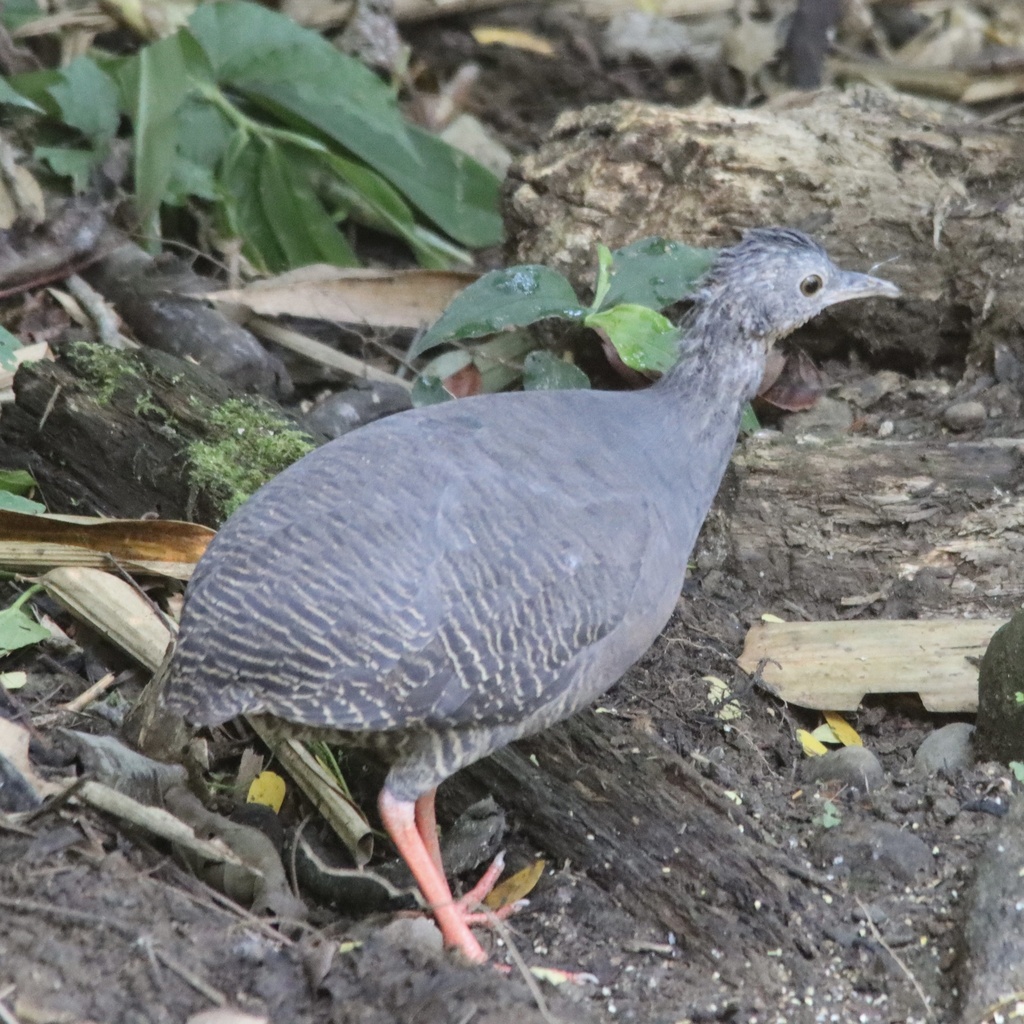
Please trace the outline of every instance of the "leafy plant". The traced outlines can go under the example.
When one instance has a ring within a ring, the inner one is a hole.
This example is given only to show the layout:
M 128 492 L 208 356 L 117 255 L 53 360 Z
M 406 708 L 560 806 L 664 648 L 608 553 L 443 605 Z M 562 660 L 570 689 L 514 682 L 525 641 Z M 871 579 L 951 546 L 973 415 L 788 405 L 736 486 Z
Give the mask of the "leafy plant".
M 29 497 L 37 490 L 36 480 L 26 471 L 22 470 L 0 470 L 0 510 L 5 510 L 36 514 L 47 511 L 45 506 Z
M 50 632 L 27 613 L 21 607 L 44 588 L 37 584 L 28 588 L 8 608 L 0 610 L 0 657 L 18 649 L 35 644 L 50 637 Z
M 185 28 L 126 57 L 79 57 L 64 69 L 28 73 L 0 81 L 0 102 L 42 111 L 57 132 L 52 144 L 39 146 L 34 154 L 81 191 L 93 169 L 107 156 L 125 118 L 132 124 L 136 210 L 145 229 L 156 238 L 161 208 L 198 200 L 211 204 L 220 233 L 241 238 L 246 256 L 257 266 L 274 272 L 319 260 L 347 266 L 358 262 L 342 227 L 349 219 L 402 238 L 424 266 L 443 267 L 464 256 L 458 246 L 486 246 L 501 240 L 497 178 L 479 164 L 428 133 L 404 121 L 388 86 L 358 61 L 341 53 L 321 36 L 264 7 L 239 0 L 200 5 Z M 418 213 L 448 237 L 420 222 Z
M 825 800 L 822 805 L 822 813 L 813 819 L 815 824 L 825 829 L 829 829 L 837 827 L 842 821 L 842 814 L 833 800 Z
M 584 305 L 565 276 L 543 265 L 523 265 L 490 272 L 463 290 L 410 351 L 417 356 L 448 342 L 457 342 L 525 327 L 546 319 L 559 319 L 593 328 L 609 340 L 626 366 L 641 371 L 665 372 L 676 360 L 681 331 L 658 311 L 690 295 L 695 284 L 711 264 L 716 251 L 696 248 L 658 238 L 648 238 L 613 252 L 604 246 L 598 246 L 598 272 L 592 304 Z M 493 358 L 492 345 L 516 337 L 518 347 L 527 349 L 533 344 L 514 331 L 474 347 L 444 353 L 429 363 L 413 396 L 418 403 L 443 399 L 438 382 L 481 358 Z M 589 387 L 589 381 L 580 370 L 543 352 L 531 352 L 523 369 L 523 387 Z M 503 378 L 502 387 L 512 382 Z

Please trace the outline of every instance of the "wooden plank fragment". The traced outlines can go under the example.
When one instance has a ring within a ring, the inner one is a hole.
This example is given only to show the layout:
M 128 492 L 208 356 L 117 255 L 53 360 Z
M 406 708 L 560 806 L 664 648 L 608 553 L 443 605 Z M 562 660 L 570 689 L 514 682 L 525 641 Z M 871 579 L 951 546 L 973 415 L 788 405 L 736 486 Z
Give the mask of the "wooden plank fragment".
M 762 677 L 785 702 L 820 710 L 855 710 L 866 695 L 881 693 L 917 693 L 926 709 L 935 712 L 976 712 L 978 664 L 994 632 L 1007 621 L 1003 619 L 944 619 L 930 620 L 878 620 L 760 623 L 749 630 L 739 664 L 746 672 L 754 672 L 762 658 L 772 659 L 763 669 Z

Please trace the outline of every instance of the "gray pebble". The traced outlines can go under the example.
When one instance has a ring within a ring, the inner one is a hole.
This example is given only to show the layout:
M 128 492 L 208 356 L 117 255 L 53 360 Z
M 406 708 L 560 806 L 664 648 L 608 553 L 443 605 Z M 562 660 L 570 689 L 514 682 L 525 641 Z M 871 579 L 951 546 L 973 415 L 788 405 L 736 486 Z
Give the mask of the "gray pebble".
M 978 401 L 964 401 L 955 403 L 947 407 L 943 415 L 943 421 L 948 428 L 956 432 L 961 432 L 977 428 L 985 422 L 987 414 L 984 404 Z
M 805 781 L 837 781 L 856 789 L 862 793 L 867 793 L 880 787 L 885 779 L 884 771 L 877 757 L 864 747 L 848 746 L 821 756 L 809 759 L 803 765 L 801 776 Z
M 966 722 L 955 722 L 942 727 L 929 734 L 921 744 L 914 756 L 915 771 L 920 775 L 931 776 L 940 770 L 953 771 L 969 767 L 974 761 L 972 738 L 975 726 Z
M 930 849 L 919 837 L 890 823 L 874 820 L 854 820 L 835 829 L 825 831 L 815 838 L 812 844 L 813 850 L 821 866 L 846 868 L 856 880 L 888 883 L 895 881 L 906 884 L 915 881 L 920 874 L 930 872 L 934 864 Z
M 850 407 L 846 402 L 823 396 L 811 409 L 787 415 L 782 424 L 783 435 L 796 436 L 834 437 L 844 435 L 853 424 L 853 414 Z

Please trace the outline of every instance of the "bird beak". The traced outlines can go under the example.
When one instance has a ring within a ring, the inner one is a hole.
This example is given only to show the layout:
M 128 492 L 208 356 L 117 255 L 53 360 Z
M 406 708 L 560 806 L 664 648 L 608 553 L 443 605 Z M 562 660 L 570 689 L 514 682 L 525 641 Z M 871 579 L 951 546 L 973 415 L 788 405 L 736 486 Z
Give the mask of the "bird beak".
M 894 298 L 901 295 L 901 288 L 889 281 L 864 274 L 854 272 L 844 271 L 834 283 L 829 293 L 835 296 L 834 301 L 839 302 L 876 296 Z

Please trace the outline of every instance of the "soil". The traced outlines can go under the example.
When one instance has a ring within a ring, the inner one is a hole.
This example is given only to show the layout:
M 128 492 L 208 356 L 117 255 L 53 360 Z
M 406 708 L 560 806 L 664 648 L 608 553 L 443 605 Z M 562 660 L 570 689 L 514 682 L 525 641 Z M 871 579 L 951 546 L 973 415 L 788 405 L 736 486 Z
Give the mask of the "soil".
M 555 987 L 524 980 L 519 969 L 472 968 L 439 951 L 431 924 L 405 915 L 351 919 L 314 905 L 309 923 L 273 922 L 247 913 L 179 867 L 169 849 L 100 815 L 71 805 L 50 806 L 17 828 L 0 816 L 0 1009 L 6 1022 L 177 1022 L 222 1006 L 278 1022 L 443 1022 L 625 1021 L 874 1022 L 958 1020 L 957 963 L 972 868 L 1005 807 L 1006 769 L 991 764 L 921 777 L 913 772 L 913 754 L 927 734 L 947 721 L 910 700 L 880 699 L 848 718 L 884 767 L 884 783 L 872 792 L 802 781 L 797 729 L 818 726 L 819 715 L 786 706 L 734 668 L 746 630 L 767 608 L 728 565 L 694 573 L 664 636 L 591 715 L 614 715 L 637 734 L 684 758 L 747 813 L 769 848 L 786 851 L 812 881 L 819 900 L 794 911 L 794 927 L 824 938 L 785 956 L 767 945 L 756 955 L 727 946 L 693 950 L 685 935 L 665 932 L 596 885 L 580 864 L 554 862 L 515 819 L 504 838 L 510 872 L 546 855 L 550 860 L 525 909 L 489 940 L 501 962 L 512 944 L 526 963 L 587 972 L 598 980 Z M 562 108 L 628 96 L 682 102 L 701 89 L 693 72 L 607 65 L 598 54 L 596 27 L 559 15 L 511 9 L 488 13 L 487 21 L 529 28 L 555 40 L 564 59 L 554 61 L 506 48 L 478 48 L 458 20 L 436 22 L 408 34 L 417 54 L 441 80 L 469 58 L 484 67 L 478 112 L 516 152 L 531 147 Z M 86 678 L 118 664 L 109 650 L 83 640 L 87 656 L 48 652 L 17 659 L 33 676 L 12 712 L 40 716 L 85 687 Z M 896 437 L 937 435 L 956 384 L 936 379 L 930 391 L 904 377 L 869 415 L 894 423 Z M 725 679 L 740 707 L 738 717 L 723 718 L 708 697 L 708 675 Z M 439 814 L 444 828 L 468 803 L 456 780 L 441 790 Z M 828 368 L 837 384 L 863 380 L 878 368 L 838 361 Z M 1005 418 L 991 417 L 976 429 L 977 436 L 1010 436 L 1020 405 Z M 54 736 L 46 733 L 31 750 L 38 769 L 57 775 L 74 769 L 43 765 Z M 818 607 L 818 595 L 793 589 L 786 597 L 793 606 Z M 109 731 L 112 725 L 92 715 L 74 722 L 87 731 Z M 650 839 L 640 826 L 621 846 L 643 848 Z M 644 764 L 629 763 L 633 786 L 645 787 Z M 1013 596 L 990 601 L 992 615 L 1012 610 Z M 680 864 L 665 868 L 703 877 L 704 865 Z M 754 898 L 744 912 L 756 919 L 760 903 Z

